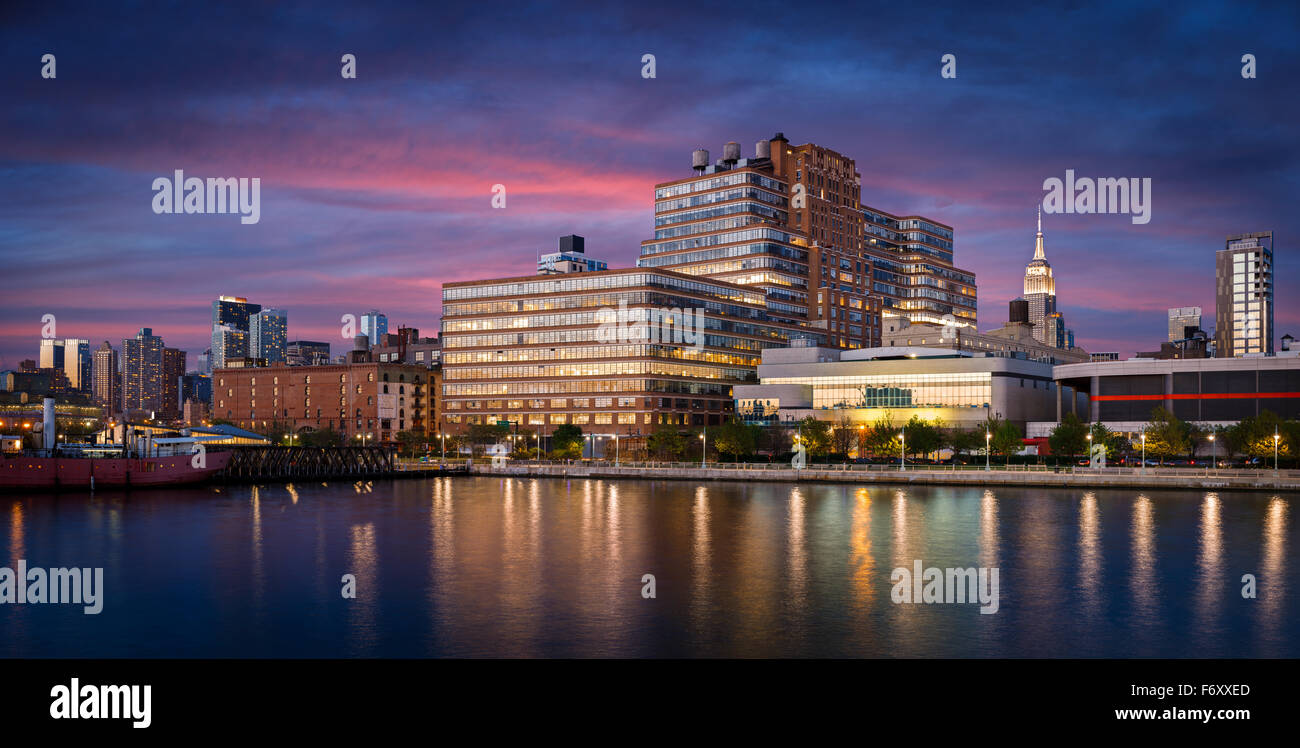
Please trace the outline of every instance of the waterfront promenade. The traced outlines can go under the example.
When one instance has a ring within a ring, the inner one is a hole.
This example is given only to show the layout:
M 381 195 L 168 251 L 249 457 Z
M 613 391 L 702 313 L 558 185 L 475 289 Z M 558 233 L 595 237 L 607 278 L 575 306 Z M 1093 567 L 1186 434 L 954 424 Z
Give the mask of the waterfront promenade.
M 1300 470 L 1225 470 L 1186 468 L 1138 468 L 1112 467 L 1097 469 L 1082 467 L 1021 466 L 995 467 L 991 471 L 975 465 L 909 465 L 901 471 L 897 465 L 826 464 L 797 469 L 785 464 L 710 463 L 702 467 L 699 463 L 615 463 L 606 461 L 564 462 L 509 461 L 504 464 L 478 463 L 472 466 L 474 474 L 647 480 L 715 480 L 738 481 L 866 483 L 941 485 L 1035 486 L 1052 487 L 1168 489 L 1220 489 L 1300 492 Z

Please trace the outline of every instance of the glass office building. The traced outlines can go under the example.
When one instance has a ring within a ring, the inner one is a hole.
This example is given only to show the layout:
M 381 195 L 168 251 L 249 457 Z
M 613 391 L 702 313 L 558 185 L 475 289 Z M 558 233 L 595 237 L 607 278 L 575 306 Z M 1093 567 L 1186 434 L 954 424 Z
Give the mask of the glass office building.
M 562 424 L 576 424 L 586 432 L 645 437 L 663 423 L 684 428 L 719 425 L 732 409 L 732 386 L 752 380 L 763 349 L 786 346 L 794 336 L 823 340 L 822 334 L 772 319 L 760 290 L 668 271 L 630 268 L 444 284 L 441 337 L 445 428 L 454 434 L 474 425 L 504 422 L 546 435 Z
M 1259 232 L 1229 236 L 1224 249 L 1216 252 L 1216 348 L 1218 357 L 1238 357 L 1250 354 L 1270 354 L 1274 353 L 1273 336 L 1274 322 L 1273 299 L 1273 232 Z

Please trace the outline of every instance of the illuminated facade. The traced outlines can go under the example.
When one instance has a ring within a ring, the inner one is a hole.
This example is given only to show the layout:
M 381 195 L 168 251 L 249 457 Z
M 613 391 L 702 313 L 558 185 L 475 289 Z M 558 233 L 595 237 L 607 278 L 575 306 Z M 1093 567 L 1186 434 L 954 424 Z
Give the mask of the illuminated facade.
M 736 411 L 748 421 L 756 423 L 793 422 L 810 416 L 831 422 L 869 425 L 887 416 L 900 425 L 915 415 L 927 420 L 941 419 L 947 426 L 969 428 L 983 424 L 990 417 L 1006 419 L 1024 427 L 1027 422 L 1050 418 L 1057 406 L 1051 363 L 1004 356 L 976 355 L 951 349 L 903 346 L 846 351 L 808 347 L 765 350 L 759 370 L 760 384 L 735 387 Z
M 359 362 L 346 364 L 315 366 L 289 366 L 281 364 L 264 367 L 217 369 L 212 374 L 212 417 L 230 421 L 242 428 L 261 431 L 278 424 L 296 433 L 315 430 L 341 431 L 348 443 L 393 443 L 398 432 L 411 431 L 424 435 L 430 432 L 434 399 L 430 391 L 431 373 L 424 367 L 395 363 Z
M 920 216 L 897 216 L 861 204 L 861 179 L 854 160 L 815 144 L 792 145 L 780 132 L 773 139 L 757 142 L 754 157 L 741 159 L 737 143 L 724 145 L 724 157 L 710 165 L 707 151 L 698 150 L 692 155 L 696 176 L 655 185 L 655 238 L 643 242 L 638 266 L 668 269 L 762 288 L 772 317 L 825 330 L 829 345 L 851 349 L 879 345 L 882 317 L 899 316 L 918 322 L 941 322 L 948 314 L 960 325 L 974 327 L 976 315 L 975 276 L 953 266 L 953 228 Z
M 261 310 L 261 305 L 248 303 L 245 297 L 222 296 L 212 302 L 211 339 L 210 366 L 214 369 L 226 366 L 226 359 L 249 357 L 249 338 L 250 318 Z
M 1225 358 L 1238 357 L 1250 354 L 1270 354 L 1274 353 L 1273 332 L 1274 322 L 1273 299 L 1273 236 L 1271 231 L 1228 236 L 1224 249 L 1216 252 L 1216 326 L 1215 337 L 1217 356 Z
M 451 283 L 443 285 L 442 350 L 442 420 L 449 432 L 458 433 L 475 424 L 513 423 L 543 435 L 564 424 L 576 424 L 586 432 L 625 436 L 649 435 L 661 423 L 685 428 L 718 425 L 731 412 L 733 384 L 755 381 L 755 368 L 765 347 L 785 346 L 792 337 L 803 335 L 821 340 L 820 334 L 771 318 L 761 290 L 669 271 L 632 268 Z M 610 338 L 611 318 L 628 333 Z M 686 313 L 657 318 L 666 309 Z M 684 320 L 694 329 L 681 330 Z

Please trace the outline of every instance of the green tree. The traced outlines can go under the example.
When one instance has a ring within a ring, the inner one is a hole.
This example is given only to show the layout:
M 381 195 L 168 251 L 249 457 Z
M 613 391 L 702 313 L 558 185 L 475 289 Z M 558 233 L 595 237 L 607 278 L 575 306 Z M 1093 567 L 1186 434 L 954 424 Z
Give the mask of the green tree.
M 904 448 L 908 455 L 918 455 L 925 456 L 938 450 L 942 444 L 942 438 L 938 429 L 930 423 L 914 414 L 904 428 Z
M 1162 461 L 1166 458 L 1189 453 L 1190 436 L 1187 425 L 1162 406 L 1153 409 L 1151 419 L 1144 432 L 1146 436 L 1146 452 L 1158 458 Z
M 344 441 L 344 436 L 341 432 L 326 428 L 302 432 L 295 441 L 306 447 L 334 447 L 341 446 Z
M 1023 447 L 1023 433 L 1019 427 L 1012 422 L 999 419 L 993 419 L 993 425 L 990 432 L 992 436 L 991 447 L 993 453 L 1004 457 L 1008 457 L 1019 452 Z
M 982 451 L 985 446 L 984 430 L 980 429 L 969 429 L 951 428 L 946 431 L 945 444 L 957 454 L 970 454 Z
M 656 459 L 677 461 L 681 459 L 686 450 L 686 439 L 674 426 L 660 423 L 647 439 L 647 447 Z
M 575 424 L 563 424 L 556 427 L 551 436 L 552 454 L 560 459 L 575 459 L 583 456 L 583 442 L 584 436 L 582 428 Z
M 869 450 L 875 455 L 890 457 L 898 452 L 898 441 L 899 427 L 894 424 L 891 412 L 887 410 L 867 429 L 866 442 Z
M 1120 453 L 1126 450 L 1126 441 L 1122 435 L 1112 431 L 1103 423 L 1099 421 L 1090 425 L 1089 432 L 1093 438 L 1091 444 L 1104 446 L 1106 450 L 1106 457 L 1108 461 L 1117 459 Z
M 425 451 L 425 446 L 428 439 L 423 433 L 409 430 L 397 432 L 396 439 L 399 446 L 399 454 L 406 456 L 412 456 Z
M 1068 457 L 1072 459 L 1083 453 L 1087 450 L 1087 439 L 1088 429 L 1072 411 L 1065 414 L 1061 422 L 1054 428 L 1049 436 L 1048 443 L 1053 455 Z
M 484 449 L 489 445 L 500 443 L 504 441 L 510 432 L 509 426 L 493 424 L 471 424 L 465 436 L 468 444 L 475 448 Z
M 1246 455 L 1270 461 L 1274 455 L 1274 436 L 1277 435 L 1277 453 L 1280 458 L 1290 459 L 1294 457 L 1297 445 L 1300 441 L 1300 428 L 1295 421 L 1284 421 L 1271 411 L 1264 410 L 1257 416 L 1246 418 L 1233 427 L 1231 439 L 1237 446 L 1236 451 Z
M 738 460 L 753 454 L 756 447 L 758 435 L 758 427 L 745 424 L 738 419 L 731 419 L 712 431 L 713 446 L 718 453 L 728 455 Z
M 802 441 L 808 457 L 824 456 L 828 454 L 831 444 L 831 429 L 828 423 L 809 416 L 798 423 L 798 437 Z

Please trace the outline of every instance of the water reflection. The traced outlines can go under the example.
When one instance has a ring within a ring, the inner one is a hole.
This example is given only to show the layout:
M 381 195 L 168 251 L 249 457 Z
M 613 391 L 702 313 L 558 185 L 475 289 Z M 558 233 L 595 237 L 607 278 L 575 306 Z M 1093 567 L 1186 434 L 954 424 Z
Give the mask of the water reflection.
M 945 656 L 1300 656 L 1294 630 L 1300 596 L 1286 594 L 1288 565 L 1297 545 L 1287 497 L 1235 492 L 1051 492 L 1041 489 L 660 482 L 446 477 L 385 483 L 277 486 L 24 498 L 3 503 L 0 558 L 105 566 L 106 614 L 94 620 L 50 606 L 0 607 L 0 656 L 273 657 L 410 656 Z M 1001 594 L 998 613 L 981 616 L 977 605 L 894 604 L 889 572 L 918 560 L 926 566 L 1000 568 Z M 1258 598 L 1241 599 L 1237 580 L 1246 572 L 1258 576 Z M 340 599 L 341 574 L 355 574 L 357 599 Z M 656 574 L 657 598 L 641 598 L 641 574 Z
M 1149 644 L 1158 624 L 1159 592 L 1156 569 L 1155 526 L 1152 501 L 1147 495 L 1139 495 L 1133 505 L 1132 532 L 1132 554 L 1130 580 L 1131 622 L 1141 640 Z
M 1285 585 L 1287 574 L 1285 553 L 1286 545 L 1288 502 L 1280 496 L 1274 496 L 1269 500 L 1264 516 L 1262 557 L 1260 565 L 1261 574 L 1257 577 L 1257 598 L 1259 643 L 1263 656 L 1278 656 L 1284 644 L 1282 626 L 1285 619 L 1283 609 L 1286 600 Z
M 1213 653 L 1218 651 L 1223 633 L 1219 623 L 1224 602 L 1225 584 L 1221 512 L 1221 503 L 1217 493 L 1208 492 L 1201 501 L 1200 531 L 1198 541 L 1196 584 L 1195 630 L 1206 653 Z
M 350 543 L 347 556 L 347 572 L 355 577 L 355 599 L 346 600 L 350 648 L 352 656 L 373 656 L 378 639 L 377 620 L 378 603 L 381 592 L 378 585 L 378 553 L 374 523 L 354 524 L 350 529 Z

